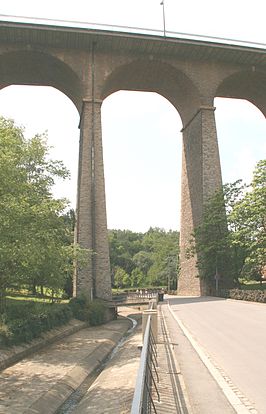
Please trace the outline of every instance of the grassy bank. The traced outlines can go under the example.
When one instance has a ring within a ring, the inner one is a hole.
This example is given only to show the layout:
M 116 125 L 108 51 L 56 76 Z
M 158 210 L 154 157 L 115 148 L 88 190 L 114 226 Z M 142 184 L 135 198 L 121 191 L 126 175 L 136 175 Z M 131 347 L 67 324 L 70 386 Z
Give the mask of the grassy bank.
M 55 302 L 48 298 L 42 298 L 31 296 L 25 296 L 25 294 L 20 294 L 17 296 L 10 296 L 6 298 L 6 303 L 5 310 L 0 316 L 0 347 L 7 347 L 20 344 L 24 342 L 28 342 L 39 336 L 43 333 L 53 328 L 67 323 L 72 317 L 86 322 L 90 325 L 98 325 L 105 322 L 106 314 L 106 306 L 102 301 L 96 300 L 90 303 L 83 298 L 78 299 L 74 298 L 69 301 L 63 300 Z

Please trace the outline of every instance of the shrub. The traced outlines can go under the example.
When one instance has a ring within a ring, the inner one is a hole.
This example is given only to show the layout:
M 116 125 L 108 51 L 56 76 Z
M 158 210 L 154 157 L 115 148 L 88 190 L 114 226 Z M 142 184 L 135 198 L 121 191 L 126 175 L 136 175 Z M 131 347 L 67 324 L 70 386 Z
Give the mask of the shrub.
M 30 301 L 20 301 L 12 300 L 8 301 L 5 314 L 2 314 L 0 320 L 0 347 L 7 346 L 28 342 L 41 335 L 41 333 L 60 325 L 67 323 L 73 316 L 78 319 L 87 322 L 93 326 L 104 323 L 106 318 L 106 307 L 103 301 L 99 300 L 89 301 L 85 298 L 74 298 L 70 300 L 69 304 L 60 304 L 42 303 Z
M 263 303 L 266 303 L 266 292 L 261 290 L 249 290 L 235 289 L 231 289 L 229 290 L 223 290 L 220 292 L 220 296 L 233 299 L 240 300 L 251 301 Z
M 0 320 L 0 347 L 7 346 L 11 338 L 12 334 L 7 324 L 2 320 Z
M 90 325 L 94 326 L 102 324 L 105 322 L 106 308 L 106 307 L 102 301 L 98 300 L 95 300 L 91 302 L 88 307 L 88 313 L 89 321 Z
M 105 322 L 106 307 L 103 301 L 99 300 L 88 301 L 85 297 L 80 297 L 78 298 L 72 298 L 69 303 L 74 317 L 80 320 L 88 322 L 89 324 L 93 326 L 101 324 Z
M 36 307 L 36 303 L 32 301 L 14 300 L 9 300 L 11 301 L 7 301 L 6 312 L 6 316 L 9 320 L 13 320 L 26 318 L 30 315 L 35 312 Z
M 85 297 L 73 297 L 69 302 L 70 307 L 72 311 L 74 317 L 82 321 L 86 321 L 87 319 L 86 308 L 88 303 Z
M 12 345 L 24 342 L 28 342 L 37 337 L 43 332 L 65 323 L 71 319 L 72 315 L 70 307 L 64 304 L 53 304 L 29 302 L 15 301 L 8 305 L 6 314 L 2 318 L 2 322 L 0 322 L 0 345 Z

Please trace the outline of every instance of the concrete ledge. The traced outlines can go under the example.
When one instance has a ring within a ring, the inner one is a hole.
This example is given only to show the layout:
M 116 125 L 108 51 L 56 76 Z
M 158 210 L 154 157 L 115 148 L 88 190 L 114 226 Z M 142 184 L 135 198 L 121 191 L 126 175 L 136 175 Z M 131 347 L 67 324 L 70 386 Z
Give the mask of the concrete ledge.
M 121 319 L 123 320 L 114 321 L 101 326 L 106 332 L 107 339 L 103 339 L 96 348 L 80 361 L 78 361 L 76 366 L 56 384 L 29 407 L 25 413 L 30 414 L 41 414 L 48 412 L 51 414 L 55 413 L 66 400 L 83 382 L 88 376 L 92 375 L 95 371 L 99 367 L 112 351 L 119 341 L 125 334 L 131 325 L 131 322 L 127 319 Z
M 40 398 L 30 407 L 26 409 L 27 410 L 22 413 L 27 414 L 36 414 L 51 413 L 55 413 L 60 406 L 62 401 L 64 401 L 71 395 L 74 390 L 66 384 L 58 382 L 56 386 L 47 392 L 44 396 Z

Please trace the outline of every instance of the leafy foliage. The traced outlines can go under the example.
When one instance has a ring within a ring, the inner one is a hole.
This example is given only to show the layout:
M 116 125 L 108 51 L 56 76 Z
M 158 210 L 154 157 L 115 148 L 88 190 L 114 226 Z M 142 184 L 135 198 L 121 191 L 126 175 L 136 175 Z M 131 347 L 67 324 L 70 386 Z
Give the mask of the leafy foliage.
M 106 319 L 106 307 L 103 301 L 97 300 L 90 302 L 86 298 L 72 298 L 69 303 L 56 303 L 38 302 L 26 300 L 22 300 L 8 299 L 5 311 L 0 317 L 0 347 L 10 346 L 30 341 L 45 332 L 53 328 L 64 324 L 74 317 L 80 320 L 88 322 L 92 326 L 98 325 L 104 323 Z
M 28 141 L 24 138 L 23 129 L 16 126 L 13 121 L 0 118 L 0 306 L 4 310 L 4 300 L 6 288 L 13 285 L 28 285 L 34 291 L 37 285 L 48 287 L 55 291 L 63 287 L 66 278 L 73 266 L 73 257 L 81 252 L 70 243 L 73 236 L 73 228 L 66 222 L 65 211 L 68 202 L 64 199 L 53 199 L 52 194 L 52 188 L 57 178 L 66 179 L 69 174 L 61 161 L 53 161 L 49 159 L 49 149 L 46 135 L 37 135 Z
M 266 194 L 266 160 L 261 160 L 256 166 L 251 186 L 244 185 L 240 179 L 234 183 L 224 185 L 221 191 L 217 191 L 208 201 L 204 207 L 204 212 L 201 224 L 196 228 L 191 241 L 191 246 L 187 256 L 197 254 L 197 264 L 199 271 L 199 276 L 207 281 L 210 286 L 214 284 L 214 275 L 219 278 L 220 287 L 230 287 L 233 283 L 238 283 L 239 276 L 249 279 L 260 279 L 266 266 Z
M 230 233 L 227 227 L 227 217 L 226 213 L 230 207 L 226 204 L 226 200 L 232 200 L 236 197 L 237 187 L 233 185 L 231 186 L 225 186 L 221 191 L 217 191 L 208 201 L 205 205 L 201 224 L 195 230 L 191 242 L 191 248 L 187 255 L 193 255 L 197 253 L 197 264 L 200 278 L 205 280 L 209 286 L 214 286 L 215 282 L 215 277 L 219 277 L 220 284 L 231 286 L 234 275 L 235 267 L 233 263 L 232 251 L 230 241 Z
M 62 304 L 40 303 L 24 301 L 8 300 L 5 312 L 1 315 L 0 322 L 0 346 L 8 346 L 21 343 L 22 342 L 27 342 L 37 337 L 43 332 L 68 322 L 72 316 L 72 312 L 67 304 Z
M 106 312 L 106 307 L 103 301 L 98 299 L 90 302 L 87 298 L 83 297 L 79 297 L 77 298 L 72 298 L 69 303 L 74 317 L 82 321 L 88 322 L 91 326 L 95 326 L 101 324 L 105 322 Z
M 257 165 L 254 171 L 253 179 L 247 191 L 240 200 L 236 202 L 230 216 L 230 223 L 234 225 L 234 230 L 232 234 L 232 240 L 233 244 L 244 251 L 245 255 L 241 275 L 248 278 L 260 278 L 266 265 L 266 160 L 261 160 Z
M 266 290 L 258 290 L 260 289 L 252 290 L 234 289 L 230 289 L 228 290 L 223 290 L 220 292 L 221 296 L 237 300 L 242 300 L 255 302 L 266 303 Z
M 113 280 L 113 285 L 118 288 L 127 287 L 160 286 L 168 286 L 169 289 L 175 289 L 178 270 L 179 233 L 174 231 L 165 232 L 165 230 L 157 228 L 150 228 L 148 232 L 144 233 L 137 233 L 127 230 L 110 230 L 109 235 L 110 255 Z

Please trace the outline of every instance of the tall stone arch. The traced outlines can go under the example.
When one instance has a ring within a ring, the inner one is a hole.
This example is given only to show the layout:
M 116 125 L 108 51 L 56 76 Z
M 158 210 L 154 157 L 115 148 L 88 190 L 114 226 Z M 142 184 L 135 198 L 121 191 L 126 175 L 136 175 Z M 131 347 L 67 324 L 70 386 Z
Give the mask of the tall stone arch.
M 145 58 L 133 60 L 115 67 L 114 69 L 103 82 L 101 89 L 101 99 L 105 98 L 112 93 L 121 90 L 140 91 L 155 92 L 166 98 L 178 111 L 184 124 L 189 114 L 188 109 L 194 104 L 195 106 L 199 105 L 200 99 L 200 93 L 196 86 L 186 73 L 172 65 L 168 62 L 150 57 L 150 59 Z
M 216 94 L 217 97 L 235 98 L 240 99 L 245 99 L 255 105 L 264 115 L 266 118 L 266 72 L 256 68 L 255 65 L 248 70 L 237 71 L 233 74 L 224 78 L 217 87 Z
M 206 292 L 206 287 L 198 277 L 196 266 L 196 257 L 188 259 L 186 253 L 194 227 L 200 223 L 203 210 L 203 203 L 215 190 L 221 186 L 221 172 L 216 130 L 214 115 L 213 98 L 205 98 L 195 85 L 191 78 L 183 71 L 165 61 L 150 58 L 150 59 L 138 59 L 115 68 L 109 75 L 103 84 L 101 96 L 103 99 L 112 93 L 122 89 L 129 90 L 155 92 L 165 97 L 176 108 L 180 115 L 183 123 L 183 141 L 182 180 L 180 250 L 181 273 L 179 279 L 178 288 L 179 294 L 194 294 L 199 295 Z
M 82 102 L 82 98 L 84 86 L 78 76 L 70 66 L 60 59 L 46 52 L 35 51 L 30 49 L 28 50 L 15 50 L 4 53 L 0 55 L 0 87 L 2 88 L 11 85 L 28 85 L 51 86 L 59 90 L 70 98 L 79 111 L 81 110 Z

